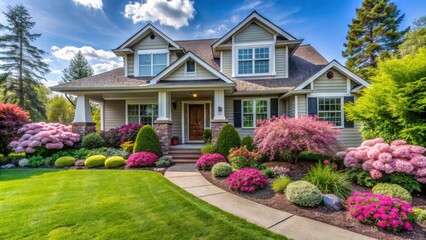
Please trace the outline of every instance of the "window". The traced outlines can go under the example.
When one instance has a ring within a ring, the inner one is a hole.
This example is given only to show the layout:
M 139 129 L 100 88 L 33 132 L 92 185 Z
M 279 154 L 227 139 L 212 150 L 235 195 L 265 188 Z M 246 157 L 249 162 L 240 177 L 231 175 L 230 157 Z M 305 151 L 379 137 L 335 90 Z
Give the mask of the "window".
M 342 102 L 343 102 L 341 97 L 329 97 L 325 98 L 318 98 L 318 114 L 319 120 L 321 120 L 331 122 L 335 124 L 335 125 L 339 127 L 343 126 L 343 113 Z
M 263 120 L 268 118 L 268 100 L 243 100 L 242 112 L 243 122 L 243 127 L 246 128 L 250 128 L 255 127 L 255 124 L 257 120 Z
M 244 75 L 245 74 L 264 74 L 270 72 L 270 58 L 269 47 L 262 48 L 242 48 L 238 49 L 238 74 Z
M 186 64 L 186 72 L 189 73 L 195 73 L 196 69 L 195 71 L 195 62 L 193 61 L 187 61 Z
M 167 61 L 168 55 L 167 53 L 160 53 L 158 54 L 139 54 L 139 75 L 142 76 L 154 76 L 158 74 L 160 72 L 167 67 L 168 59 Z
M 127 104 L 128 119 L 128 123 L 133 123 L 146 124 L 153 125 L 154 121 L 158 118 L 158 105 L 156 104 L 129 104 L 128 106 Z

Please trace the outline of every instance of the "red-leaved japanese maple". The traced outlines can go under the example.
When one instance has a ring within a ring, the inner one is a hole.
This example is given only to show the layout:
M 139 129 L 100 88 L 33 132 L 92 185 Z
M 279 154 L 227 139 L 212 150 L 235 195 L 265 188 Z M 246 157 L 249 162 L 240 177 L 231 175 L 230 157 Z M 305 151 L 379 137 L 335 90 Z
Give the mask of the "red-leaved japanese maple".
M 254 142 L 258 148 L 259 152 L 269 157 L 272 161 L 276 155 L 290 154 L 292 159 L 296 164 L 299 154 L 303 151 L 309 151 L 331 156 L 338 150 L 338 141 L 336 136 L 340 134 L 340 130 L 334 129 L 334 124 L 324 121 L 320 121 L 315 117 L 310 116 L 295 118 L 290 118 L 284 115 L 279 117 L 274 117 L 257 122 L 258 126 L 254 133 Z
M 11 141 L 18 140 L 20 135 L 17 130 L 29 121 L 29 114 L 24 110 L 15 104 L 0 104 L 0 153 L 7 154 L 10 152 L 9 144 Z

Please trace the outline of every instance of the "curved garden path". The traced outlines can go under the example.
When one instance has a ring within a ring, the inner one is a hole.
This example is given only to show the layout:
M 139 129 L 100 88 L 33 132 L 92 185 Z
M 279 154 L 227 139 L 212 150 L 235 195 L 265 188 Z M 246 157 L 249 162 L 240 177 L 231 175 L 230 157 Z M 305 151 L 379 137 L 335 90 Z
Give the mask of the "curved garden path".
M 165 177 L 173 183 L 178 186 L 197 197 L 225 211 L 272 231 L 296 240 L 304 240 L 319 239 L 330 240 L 334 239 L 338 240 L 342 239 L 349 240 L 371 240 L 372 238 L 353 232 L 327 224 L 265 206 L 235 195 L 213 185 L 202 176 L 195 167 L 193 163 L 187 164 L 177 164 L 169 168 L 165 173 Z

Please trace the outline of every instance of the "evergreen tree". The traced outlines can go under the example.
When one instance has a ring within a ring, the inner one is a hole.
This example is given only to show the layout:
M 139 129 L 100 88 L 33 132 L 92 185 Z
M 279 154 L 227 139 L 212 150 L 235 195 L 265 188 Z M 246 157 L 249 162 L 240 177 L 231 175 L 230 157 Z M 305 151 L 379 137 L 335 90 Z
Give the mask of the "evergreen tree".
M 30 44 L 42 35 L 40 34 L 31 33 L 30 30 L 35 26 L 35 22 L 31 21 L 31 17 L 27 9 L 22 4 L 14 6 L 8 6 L 8 10 L 4 13 L 8 24 L 6 25 L 0 24 L 0 30 L 7 33 L 0 36 L 0 60 L 5 63 L 0 65 L 0 70 L 4 72 L 1 78 L 4 85 L 3 94 L 4 96 L 3 101 L 8 102 L 18 102 L 20 107 L 30 112 L 30 114 L 36 114 L 37 116 L 30 115 L 32 119 L 45 118 L 45 112 L 44 105 L 40 105 L 37 93 L 35 90 L 41 80 L 44 80 L 44 75 L 49 72 L 48 65 L 42 61 L 42 55 L 46 52 Z
M 404 56 L 410 54 L 415 54 L 418 50 L 420 48 L 426 46 L 426 16 L 423 16 L 414 22 L 414 26 L 410 30 L 409 32 L 405 34 L 405 39 L 403 43 L 399 46 L 399 51 L 401 56 Z
M 404 35 L 408 30 L 399 31 L 399 26 L 404 17 L 397 8 L 397 6 L 388 0 L 364 0 L 361 8 L 356 8 L 356 18 L 352 19 L 352 23 L 349 27 L 349 31 L 347 37 L 347 43 L 343 44 L 346 49 L 342 52 L 343 56 L 348 58 L 346 63 L 346 67 L 363 77 L 368 78 L 373 74 L 372 71 L 376 68 L 378 59 L 389 57 L 391 53 L 395 52 L 402 41 Z

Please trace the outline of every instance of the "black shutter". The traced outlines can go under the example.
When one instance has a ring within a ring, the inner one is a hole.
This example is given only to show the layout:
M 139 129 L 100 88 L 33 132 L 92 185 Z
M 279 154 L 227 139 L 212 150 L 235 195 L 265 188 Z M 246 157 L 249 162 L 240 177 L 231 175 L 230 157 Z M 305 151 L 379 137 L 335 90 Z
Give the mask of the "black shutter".
M 235 100 L 233 101 L 234 119 L 234 127 L 237 128 L 241 128 L 241 121 L 242 117 L 241 110 L 242 112 L 241 104 L 241 100 Z
M 308 115 L 312 116 L 317 115 L 318 115 L 317 102 L 317 98 L 313 97 L 308 97 Z
M 354 122 L 352 121 L 350 121 L 346 119 L 346 115 L 344 113 L 344 127 L 347 128 L 354 128 Z M 344 104 L 348 103 L 349 102 L 354 102 L 354 97 L 352 96 L 348 96 L 350 97 L 344 97 Z
M 270 111 L 271 113 L 271 117 L 276 116 L 276 117 L 280 116 L 278 114 L 278 98 L 272 98 L 270 101 L 270 106 L 271 110 Z

